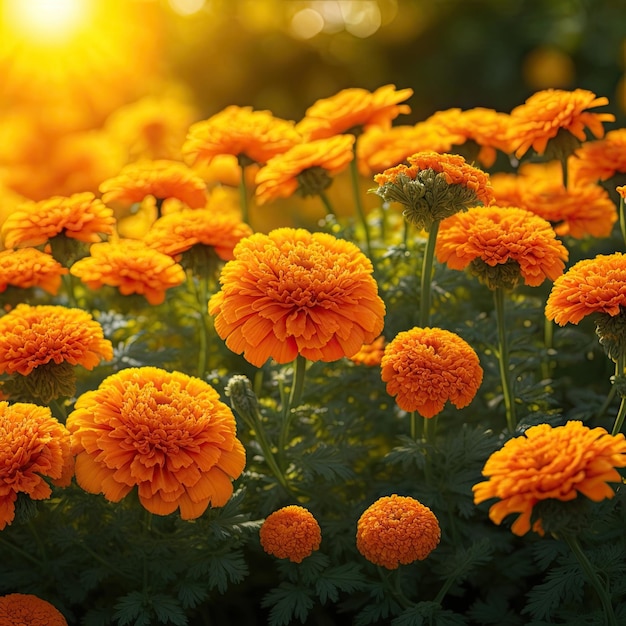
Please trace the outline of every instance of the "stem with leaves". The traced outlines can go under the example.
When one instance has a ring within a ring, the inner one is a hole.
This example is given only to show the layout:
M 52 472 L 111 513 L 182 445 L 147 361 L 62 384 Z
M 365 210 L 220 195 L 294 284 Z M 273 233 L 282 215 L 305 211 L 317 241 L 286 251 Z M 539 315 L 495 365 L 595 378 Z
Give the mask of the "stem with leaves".
M 508 342 L 505 323 L 504 308 L 505 293 L 503 287 L 496 287 L 493 291 L 498 334 L 498 358 L 506 415 L 507 424 L 510 431 L 513 432 L 517 424 L 516 419 L 514 397 L 510 376 L 509 365 L 509 357 Z

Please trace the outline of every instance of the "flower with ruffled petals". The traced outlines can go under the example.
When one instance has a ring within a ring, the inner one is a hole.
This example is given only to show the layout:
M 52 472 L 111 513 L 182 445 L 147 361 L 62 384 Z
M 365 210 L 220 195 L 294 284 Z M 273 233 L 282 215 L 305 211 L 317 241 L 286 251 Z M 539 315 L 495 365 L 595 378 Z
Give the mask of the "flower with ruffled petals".
M 539 155 L 543 155 L 549 146 L 549 142 L 560 136 L 559 143 L 564 144 L 557 147 L 553 158 L 564 155 L 568 156 L 587 139 L 586 128 L 597 138 L 602 138 L 604 134 L 603 123 L 615 121 L 615 115 L 608 113 L 596 113 L 588 110 L 601 106 L 608 105 L 607 97 L 597 97 L 593 92 L 583 89 L 568 91 L 557 89 L 546 89 L 535 93 L 521 105 L 513 109 L 510 115 L 509 132 L 508 138 L 512 149 L 519 159 L 531 148 Z
M 267 553 L 281 559 L 288 559 L 293 562 L 299 563 L 318 549 L 321 543 L 321 529 L 316 519 L 306 508 L 296 505 L 289 505 L 275 511 L 267 517 L 261 526 L 259 532 L 261 545 Z
M 572 178 L 578 182 L 585 182 L 594 183 L 607 180 L 618 174 L 626 174 L 626 127 L 610 131 L 601 139 L 586 142 L 582 144 L 568 161 L 568 167 Z
M 183 283 L 185 279 L 185 273 L 182 267 L 170 256 L 152 248 L 141 240 L 121 239 L 114 242 L 105 242 L 91 245 L 90 255 L 74 263 L 70 269 L 70 273 L 78 278 L 91 289 L 98 289 L 105 285 L 116 287 L 122 295 L 142 294 L 151 305 L 161 304 L 165 299 L 166 291 Z
M 359 365 L 374 366 L 379 366 L 383 356 L 386 343 L 385 337 L 382 335 L 370 343 L 364 344 L 357 353 L 351 356 L 350 360 Z
M 542 521 L 535 508 L 539 504 L 548 501 L 568 502 L 578 498 L 579 494 L 597 502 L 614 496 L 614 490 L 607 484 L 611 482 L 622 483 L 622 478 L 617 468 L 626 467 L 626 441 L 623 434 L 611 435 L 601 427 L 589 428 L 578 421 L 569 421 L 565 425 L 554 427 L 548 424 L 542 424 L 528 428 L 523 435 L 507 441 L 502 448 L 493 453 L 486 462 L 482 472 L 487 480 L 473 486 L 475 504 L 494 498 L 499 500 L 489 509 L 489 518 L 498 525 L 510 514 L 519 514 L 511 529 L 515 535 L 525 535 L 531 529 L 540 534 L 544 533 Z
M 539 286 L 547 278 L 553 281 L 563 273 L 568 255 L 567 249 L 557 238 L 550 224 L 542 218 L 526 210 L 515 207 L 498 207 L 493 205 L 488 207 L 475 207 L 453 216 L 441 223 L 434 253 L 438 260 L 453 269 L 462 270 L 468 267 L 483 282 L 491 289 L 497 287 L 514 288 L 521 279 L 529 286 Z
M 387 393 L 395 398 L 397 405 L 406 412 L 415 411 L 425 418 L 431 418 L 442 411 L 448 400 L 458 408 L 463 408 L 472 402 L 482 382 L 483 373 L 477 354 L 467 342 L 454 333 L 443 329 L 415 327 L 409 330 L 400 332 L 386 347 L 381 362 L 381 378 L 386 384 Z
M 275 199 L 288 197 L 297 192 L 303 197 L 317 195 L 332 184 L 332 177 L 344 170 L 353 159 L 353 146 L 355 139 L 353 135 L 338 135 L 325 139 L 321 139 L 296 145 L 287 151 L 272 158 L 258 172 L 256 178 L 256 197 L 259 205 Z
M 364 511 L 357 523 L 356 546 L 359 551 L 368 561 L 391 570 L 418 560 L 425 560 L 439 543 L 441 535 L 438 519 L 429 507 L 410 497 L 395 494 L 380 498 Z
M 9 285 L 23 289 L 38 287 L 51 294 L 56 295 L 61 284 L 61 277 L 69 271 L 51 256 L 35 248 L 20 248 L 16 250 L 6 250 L 0 251 L 0 293 L 4 292 Z
M 34 595 L 17 593 L 13 593 L 0 597 L 0 623 L 4 626 L 67 626 L 67 622 L 65 618 L 58 609 L 48 602 Z
M 360 131 L 375 127 L 386 129 L 390 127 L 393 120 L 400 114 L 410 113 L 410 107 L 406 104 L 399 104 L 414 94 L 411 88 L 396 91 L 395 85 L 384 85 L 373 92 L 359 88 L 352 88 L 344 89 L 330 97 L 317 100 L 313 105 L 306 110 L 305 116 L 296 126 L 297 130 L 305 137 L 307 141 L 329 137 L 340 134 Z
M 179 509 L 182 519 L 193 519 L 202 515 L 208 506 L 219 507 L 226 505 L 233 492 L 232 480 L 239 477 L 245 465 L 245 450 L 236 436 L 236 421 L 230 408 L 220 401 L 218 391 L 201 379 L 152 367 L 126 368 L 104 380 L 96 390 L 87 392 L 80 396 L 67 420 L 67 427 L 71 434 L 72 451 L 76 456 L 76 481 L 88 493 L 102 493 L 108 501 L 118 502 L 136 488 L 140 502 L 149 511 L 158 515 L 167 515 Z
M 46 479 L 48 479 L 55 485 L 63 487 L 70 484 L 74 468 L 74 461 L 70 448 L 70 434 L 66 427 L 51 416 L 50 408 L 28 403 L 10 403 L 0 400 L 0 530 L 11 524 L 15 516 L 15 503 L 20 492 L 35 500 L 48 499 L 53 492 Z M 0 619 L 2 616 L 2 608 L 0 608 Z
M 372 263 L 354 244 L 325 233 L 311 233 L 303 229 L 279 228 L 267 234 L 257 233 L 240 241 L 234 249 L 235 259 L 226 263 L 220 275 L 221 290 L 209 300 L 209 313 L 215 316 L 215 328 L 230 349 L 256 366 L 262 366 L 270 357 L 279 363 L 291 362 L 299 355 L 313 361 L 332 361 L 355 354 L 363 344 L 374 340 L 382 330 L 385 307 L 372 274 Z
M 108 235 L 113 233 L 115 222 L 112 210 L 90 192 L 83 192 L 68 197 L 58 196 L 37 202 L 27 202 L 21 205 L 8 216 L 2 227 L 0 234 L 6 248 L 38 246 L 61 234 L 69 238 L 88 243 L 101 241 L 102 235 Z

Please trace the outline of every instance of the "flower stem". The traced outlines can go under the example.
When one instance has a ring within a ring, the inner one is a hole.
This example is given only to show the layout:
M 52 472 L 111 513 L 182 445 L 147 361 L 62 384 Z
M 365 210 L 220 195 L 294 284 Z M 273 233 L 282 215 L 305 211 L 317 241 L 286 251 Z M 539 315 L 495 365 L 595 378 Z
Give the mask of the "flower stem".
M 622 395 L 618 413 L 615 420 L 612 435 L 616 435 L 621 431 L 626 415 L 626 396 Z M 615 380 L 614 385 L 617 384 L 618 377 L 623 377 L 625 364 L 626 359 L 624 355 L 619 355 L 616 362 Z
M 582 549 L 576 537 L 564 534 L 563 538 L 577 559 L 580 565 L 596 592 L 603 606 L 607 626 L 617 626 L 617 623 L 609 593 L 599 578 L 593 566 Z
M 239 186 L 240 199 L 240 203 L 242 215 L 242 221 L 249 224 L 249 210 L 247 189 L 245 177 L 245 165 L 240 163 L 240 170 L 241 174 Z
M 424 419 L 417 412 L 413 411 L 410 414 L 410 435 L 413 440 L 417 440 L 417 439 L 422 437 L 423 433 L 424 425 Z
M 546 350 L 546 356 L 543 360 L 541 365 L 543 378 L 546 379 L 550 378 L 552 373 L 552 362 L 549 356 L 549 352 L 553 346 L 553 332 L 554 326 L 553 322 L 546 317 L 544 317 L 544 346 Z
M 619 220 L 620 230 L 623 240 L 626 244 L 626 213 L 625 202 L 624 198 L 620 195 L 619 210 Z
M 327 214 L 332 215 L 336 220 L 336 213 L 327 195 L 324 191 L 319 191 L 319 195 L 324 205 Z
M 359 190 L 359 179 L 358 166 L 356 152 L 356 144 L 355 142 L 354 157 L 350 164 L 351 179 L 355 205 L 358 215 L 363 227 L 366 246 L 366 252 L 375 268 L 375 262 L 371 242 L 371 236 L 368 223 L 364 211 Z
M 498 354 L 499 366 L 505 406 L 507 424 L 510 431 L 513 432 L 516 426 L 516 419 L 514 401 L 514 397 L 509 372 L 509 357 L 507 337 L 504 316 L 504 290 L 501 286 L 494 289 L 494 300 L 498 332 L 498 339 L 499 345 Z
M 283 411 L 283 417 L 279 441 L 279 454 L 283 454 L 287 447 L 289 439 L 289 431 L 291 423 L 293 409 L 299 401 L 304 387 L 304 383 L 306 366 L 306 358 L 299 354 L 294 363 L 294 372 L 291 390 Z
M 439 221 L 434 221 L 428 234 L 422 267 L 421 284 L 420 314 L 419 319 L 419 326 L 423 328 L 428 327 L 430 318 L 432 272 L 434 257 L 435 244 L 439 227 Z

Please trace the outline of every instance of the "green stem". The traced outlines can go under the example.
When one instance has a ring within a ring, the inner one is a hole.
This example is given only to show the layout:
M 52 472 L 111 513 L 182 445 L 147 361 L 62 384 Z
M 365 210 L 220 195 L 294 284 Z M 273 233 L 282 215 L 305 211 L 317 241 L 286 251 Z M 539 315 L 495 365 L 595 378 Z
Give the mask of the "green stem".
M 285 404 L 283 411 L 283 416 L 280 435 L 279 436 L 279 454 L 282 456 L 287 448 L 289 437 L 289 433 L 293 412 L 293 408 L 296 406 L 300 399 L 304 385 L 306 365 L 306 358 L 299 354 L 294 363 L 294 371 L 292 385 L 288 400 Z
M 208 357 L 209 334 L 208 329 L 209 318 L 208 313 L 208 282 L 209 278 L 206 276 L 201 276 L 198 278 L 199 282 L 198 299 L 200 319 L 200 333 L 199 341 L 200 343 L 198 357 L 198 377 L 202 379 L 207 371 Z
M 625 213 L 626 213 L 624 197 L 620 196 L 619 211 L 619 220 L 620 230 L 623 240 L 626 244 L 626 217 Z
M 420 307 L 419 326 L 423 328 L 429 326 L 431 301 L 431 293 L 432 273 L 435 245 L 440 222 L 436 221 L 432 225 L 428 235 L 422 267 L 421 284 L 421 294 Z
M 245 175 L 245 165 L 240 164 L 240 172 L 241 174 L 239 186 L 240 199 L 240 203 L 242 215 L 242 221 L 249 224 L 249 213 L 248 196 Z
M 413 411 L 410 414 L 410 435 L 413 440 L 417 440 L 422 437 L 423 432 L 424 420 L 417 412 Z
M 621 430 L 626 416 L 626 396 L 622 396 L 619 409 L 613 426 L 612 434 L 615 435 L 622 431 Z M 616 360 L 615 380 L 614 385 L 617 384 L 617 379 L 623 377 L 624 373 L 625 362 L 626 358 L 621 354 Z
M 332 216 L 336 219 L 337 215 L 331 202 L 327 195 L 324 191 L 319 191 L 319 195 L 324 205 L 327 214 Z
M 425 436 L 426 440 L 433 448 L 437 446 L 435 444 L 436 438 L 437 416 L 432 416 L 434 417 L 424 419 L 425 425 Z
M 617 626 L 617 621 L 614 612 L 610 596 L 602 582 L 599 578 L 593 566 L 582 549 L 576 537 L 566 535 L 562 537 L 566 542 L 577 559 L 580 565 L 596 592 L 603 606 L 607 626 Z
M 505 406 L 507 424 L 510 431 L 513 432 L 516 426 L 516 420 L 514 398 L 509 372 L 509 355 L 504 313 L 504 289 L 501 287 L 496 287 L 494 291 L 494 300 L 498 332 L 498 337 L 499 345 L 498 354 L 499 366 Z
M 568 184 L 568 156 L 564 156 L 560 159 L 562 170 L 563 187 L 567 190 Z
M 0 536 L 0 543 L 4 544 L 18 554 L 24 559 L 29 561 L 34 564 L 37 568 L 41 569 L 41 561 L 12 543 L 5 539 Z
M 541 364 L 542 370 L 542 375 L 544 379 L 550 378 L 552 373 L 552 361 L 550 358 L 549 352 L 553 346 L 553 335 L 554 323 L 546 317 L 544 317 L 544 346 L 546 350 L 546 355 Z
M 351 179 L 355 205 L 356 209 L 364 231 L 367 254 L 375 268 L 375 262 L 371 242 L 371 236 L 368 223 L 366 217 L 361 200 L 361 195 L 359 189 L 359 179 L 358 166 L 356 152 L 356 143 L 355 141 L 354 156 L 350 164 Z

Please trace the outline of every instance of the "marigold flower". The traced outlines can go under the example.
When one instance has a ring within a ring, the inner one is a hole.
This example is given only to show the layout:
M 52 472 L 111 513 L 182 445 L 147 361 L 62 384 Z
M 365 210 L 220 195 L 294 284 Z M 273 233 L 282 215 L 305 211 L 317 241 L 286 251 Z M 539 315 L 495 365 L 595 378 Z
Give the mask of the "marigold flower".
M 76 457 L 76 481 L 88 493 L 102 493 L 108 501 L 118 502 L 137 486 L 139 501 L 149 511 L 158 515 L 167 515 L 179 509 L 182 519 L 193 519 L 202 515 L 209 505 L 216 507 L 224 506 L 233 493 L 232 480 L 239 477 L 245 465 L 245 450 L 236 436 L 236 422 L 230 408 L 220 401 L 218 392 L 206 382 L 179 372 L 169 372 L 155 367 L 126 368 L 106 378 L 97 389 L 80 396 L 66 422 L 71 435 L 72 450 Z
M 391 570 L 397 569 L 400 564 L 406 565 L 418 560 L 425 560 L 439 543 L 441 534 L 439 523 L 432 510 L 412 497 L 393 495 L 380 498 L 364 511 L 357 523 L 356 546 L 359 551 L 368 561 Z
M 616 187 L 616 190 L 619 195 L 622 199 L 626 199 L 626 185 L 624 186 L 620 186 Z
M 0 400 L 0 530 L 11 524 L 15 516 L 15 503 L 19 493 L 27 494 L 32 500 L 40 500 L 49 498 L 53 492 L 46 479 L 58 486 L 66 486 L 70 484 L 74 469 L 74 461 L 70 448 L 70 432 L 52 416 L 49 408 L 28 403 L 10 403 Z M 0 618 L 3 611 L 0 607 Z
M 51 294 L 56 295 L 61 284 L 61 277 L 69 271 L 64 267 L 49 254 L 42 252 L 35 248 L 21 248 L 16 250 L 6 250 L 0 251 L 0 293 L 4 292 L 9 285 L 23 289 L 38 287 Z
M 206 185 L 203 179 L 199 176 L 184 163 L 170 160 L 157 160 L 132 163 L 124 167 L 118 175 L 103 182 L 100 186 L 103 203 L 127 206 L 142 202 L 147 196 L 152 196 L 160 202 L 174 198 L 180 201 L 190 208 L 200 208 L 206 205 L 208 198 Z
M 580 494 L 596 502 L 614 496 L 614 492 L 607 482 L 623 482 L 617 468 L 626 466 L 626 442 L 623 434 L 611 435 L 601 427 L 590 429 L 578 421 L 569 421 L 563 426 L 553 427 L 547 423 L 528 428 L 523 435 L 507 441 L 501 449 L 493 453 L 486 462 L 482 474 L 489 479 L 473 486 L 475 504 L 494 498 L 499 500 L 489 509 L 489 517 L 496 524 L 500 524 L 508 514 L 519 514 L 511 529 L 515 535 L 525 535 L 530 529 L 543 535 L 542 519 L 532 520 L 533 510 L 538 503 L 548 500 L 571 501 Z
M 37 202 L 27 202 L 21 205 L 7 217 L 1 229 L 0 234 L 6 248 L 23 247 L 34 247 L 45 243 L 52 238 L 62 234 L 69 238 L 85 242 L 97 242 L 101 240 L 101 235 L 113 234 L 115 221 L 112 209 L 106 206 L 90 192 L 83 192 L 68 197 L 58 196 Z
M 209 300 L 209 313 L 215 316 L 216 331 L 234 353 L 242 354 L 251 363 L 260 367 L 271 357 L 280 364 L 292 361 L 299 355 L 311 360 L 333 361 L 356 353 L 363 344 L 374 340 L 382 330 L 385 307 L 372 274 L 372 263 L 354 244 L 325 233 L 311 233 L 303 229 L 279 228 L 267 234 L 257 233 L 240 241 L 234 249 L 235 259 L 226 263 L 219 278 L 223 288 Z
M 259 204 L 264 204 L 272 200 L 293 195 L 296 191 L 304 197 L 318 194 L 326 189 L 332 183 L 332 177 L 345 169 L 353 159 L 353 146 L 355 139 L 353 135 L 338 135 L 325 139 L 315 140 L 296 145 L 285 152 L 273 157 L 258 172 L 256 178 L 256 197 Z
M 626 127 L 610 131 L 601 139 L 584 142 L 568 161 L 568 168 L 571 176 L 575 181 L 594 183 L 607 180 L 619 173 L 626 173 Z
M 105 285 L 117 287 L 122 295 L 142 294 L 151 305 L 157 305 L 164 302 L 167 290 L 183 283 L 185 279 L 185 273 L 182 267 L 170 256 L 152 248 L 141 240 L 119 239 L 118 241 L 93 244 L 90 249 L 90 255 L 74 263 L 70 269 L 70 273 L 78 278 L 91 289 L 98 289 Z
M 493 197 L 488 174 L 467 164 L 461 155 L 447 154 L 426 151 L 413 154 L 407 158 L 409 166 L 402 164 L 388 169 L 373 178 L 379 186 L 376 192 L 386 201 L 396 201 L 404 206 L 403 216 L 418 227 L 429 231 L 434 222 L 439 222 L 449 216 L 481 203 L 487 205 L 492 202 Z
M 413 95 L 413 89 L 396 90 L 394 85 L 385 85 L 373 92 L 359 88 L 352 88 L 344 89 L 330 97 L 317 100 L 313 105 L 306 110 L 304 118 L 296 125 L 297 129 L 307 141 L 330 137 L 336 135 L 374 127 L 388 129 L 393 121 L 399 114 L 410 113 L 410 107 L 405 104 L 398 104 Z
M 395 398 L 399 407 L 408 412 L 417 411 L 422 417 L 431 418 L 441 412 L 448 400 L 459 409 L 470 404 L 482 382 L 483 372 L 477 355 L 471 346 L 456 334 L 443 329 L 415 327 L 407 331 L 400 332 L 385 348 L 381 363 L 381 378 L 386 384 L 387 393 Z
M 67 626 L 67 621 L 57 608 L 48 602 L 34 595 L 28 594 L 13 593 L 4 596 L 0 596 L 0 623 L 4 626 Z
M 521 277 L 528 286 L 539 286 L 547 278 L 553 281 L 563 273 L 568 254 L 567 248 L 556 238 L 554 230 L 546 220 L 526 210 L 515 207 L 498 207 L 493 205 L 488 207 L 475 207 L 446 219 L 440 226 L 434 252 L 438 260 L 453 269 L 462 270 L 468 267 L 491 289 L 498 287 L 515 288 Z
M 597 97 L 593 92 L 583 89 L 568 91 L 557 89 L 546 89 L 535 93 L 523 104 L 513 109 L 510 115 L 509 140 L 516 157 L 520 158 L 532 147 L 537 154 L 541 155 L 545 153 L 549 141 L 557 137 L 558 132 L 562 130 L 569 132 L 568 138 L 582 142 L 587 139 L 585 129 L 589 130 L 596 138 L 602 138 L 604 134 L 603 122 L 615 122 L 615 115 L 608 113 L 592 113 L 589 109 L 609 104 L 607 97 Z M 567 150 L 570 154 L 573 149 Z
M 290 505 L 275 511 L 268 516 L 261 526 L 259 532 L 261 545 L 267 553 L 281 559 L 288 559 L 293 562 L 299 563 L 318 549 L 321 543 L 321 529 L 316 519 L 306 508 L 296 505 Z
M 193 166 L 209 164 L 216 156 L 227 154 L 237 156 L 244 165 L 255 163 L 264 164 L 272 157 L 285 151 L 302 141 L 301 135 L 297 132 L 294 122 L 275 117 L 268 111 L 253 110 L 252 107 L 241 107 L 232 105 L 206 120 L 195 123 L 190 128 L 182 150 L 185 160 Z
M 350 360 L 359 365 L 374 366 L 379 366 L 381 362 L 384 351 L 386 341 L 384 336 L 382 335 L 370 343 L 364 344 L 357 353 L 350 357 Z

